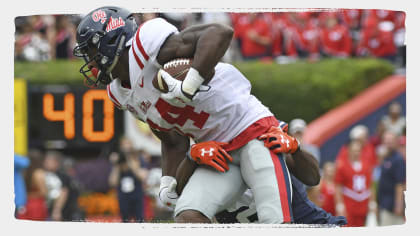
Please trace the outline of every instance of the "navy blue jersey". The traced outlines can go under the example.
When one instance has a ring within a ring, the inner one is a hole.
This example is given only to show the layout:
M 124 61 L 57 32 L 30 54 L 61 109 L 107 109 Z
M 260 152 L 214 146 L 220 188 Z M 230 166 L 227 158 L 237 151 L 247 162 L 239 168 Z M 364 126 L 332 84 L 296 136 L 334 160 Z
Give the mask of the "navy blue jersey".
M 387 209 L 392 212 L 394 208 L 395 192 L 395 187 L 397 184 L 401 184 L 405 183 L 406 179 L 406 166 L 405 162 L 403 158 L 399 153 L 394 151 L 389 156 L 385 158 L 380 166 L 380 176 L 378 186 L 378 202 L 379 208 Z

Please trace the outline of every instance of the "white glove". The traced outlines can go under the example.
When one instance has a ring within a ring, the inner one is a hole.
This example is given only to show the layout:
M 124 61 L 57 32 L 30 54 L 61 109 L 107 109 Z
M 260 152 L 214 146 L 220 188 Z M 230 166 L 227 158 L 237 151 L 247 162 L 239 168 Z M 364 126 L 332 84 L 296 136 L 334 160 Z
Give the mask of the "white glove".
M 184 103 L 191 102 L 192 99 L 189 98 L 185 96 L 184 92 L 182 90 L 182 81 L 180 81 L 174 78 L 168 73 L 160 68 L 159 73 L 162 79 L 164 80 L 168 87 L 168 92 L 166 93 L 162 93 L 161 96 L 164 100 L 171 101 L 177 103 Z
M 174 209 L 178 198 L 178 195 L 175 190 L 177 185 L 177 182 L 175 178 L 171 176 L 162 176 L 161 179 L 160 189 L 159 194 L 159 198 L 164 204 L 165 205 L 173 209 Z

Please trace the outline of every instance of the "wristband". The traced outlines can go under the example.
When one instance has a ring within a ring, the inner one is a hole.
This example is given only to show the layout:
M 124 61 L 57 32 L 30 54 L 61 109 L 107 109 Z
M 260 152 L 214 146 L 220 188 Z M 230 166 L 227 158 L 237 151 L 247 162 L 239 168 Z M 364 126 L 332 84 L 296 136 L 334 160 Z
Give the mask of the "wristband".
M 186 76 L 186 77 L 182 83 L 181 88 L 182 91 L 189 95 L 193 96 L 195 93 L 205 80 L 200 75 L 198 71 L 192 67 L 191 67 L 188 72 Z

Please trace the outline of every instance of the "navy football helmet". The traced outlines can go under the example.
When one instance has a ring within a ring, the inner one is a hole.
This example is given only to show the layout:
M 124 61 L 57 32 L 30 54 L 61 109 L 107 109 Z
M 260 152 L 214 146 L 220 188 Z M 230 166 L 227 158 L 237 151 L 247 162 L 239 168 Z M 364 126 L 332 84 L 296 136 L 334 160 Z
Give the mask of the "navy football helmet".
M 73 51 L 74 56 L 84 58 L 85 64 L 80 68 L 80 72 L 85 76 L 85 84 L 90 87 L 97 87 L 99 83 L 104 84 L 109 84 L 113 78 L 111 72 L 117 63 L 127 43 L 134 35 L 137 29 L 137 25 L 132 13 L 124 9 L 118 7 L 106 6 L 94 10 L 87 14 L 81 21 L 77 28 L 77 34 L 76 36 L 77 44 Z M 89 64 L 94 61 L 98 68 L 94 68 Z

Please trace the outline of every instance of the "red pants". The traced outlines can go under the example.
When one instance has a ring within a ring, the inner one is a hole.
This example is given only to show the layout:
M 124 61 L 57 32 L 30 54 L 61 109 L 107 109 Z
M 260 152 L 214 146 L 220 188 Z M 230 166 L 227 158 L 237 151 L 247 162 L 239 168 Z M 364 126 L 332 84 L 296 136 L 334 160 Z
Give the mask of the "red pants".
M 18 212 L 17 219 L 34 220 L 43 221 L 47 219 L 48 213 L 48 212 L 45 200 L 42 198 L 33 198 L 29 197 L 27 201 L 27 203 L 25 207 L 26 208 L 23 212 L 19 213 Z
M 365 226 L 366 219 L 367 215 L 367 213 L 363 215 L 358 214 L 356 215 L 352 215 L 351 212 L 347 212 L 347 216 L 346 216 L 348 223 L 346 226 L 347 227 L 361 227 Z

